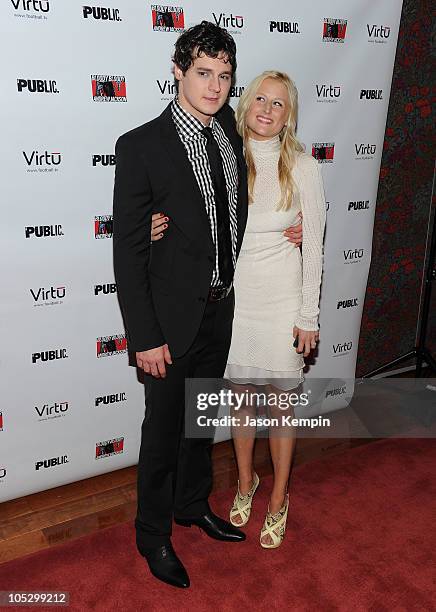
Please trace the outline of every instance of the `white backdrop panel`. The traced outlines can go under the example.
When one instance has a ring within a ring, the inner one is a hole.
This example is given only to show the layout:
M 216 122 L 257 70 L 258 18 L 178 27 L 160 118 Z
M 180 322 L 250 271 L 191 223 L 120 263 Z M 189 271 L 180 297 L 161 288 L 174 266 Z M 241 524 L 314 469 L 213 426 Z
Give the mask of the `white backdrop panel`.
M 153 31 L 151 4 L 138 0 L 105 0 L 86 9 L 82 2 L 4 0 L 0 8 L 0 45 L 3 61 L 0 156 L 3 179 L 0 271 L 3 289 L 0 311 L 0 330 L 5 348 L 0 357 L 0 502 L 9 499 L 137 463 L 144 405 L 143 388 L 134 369 L 128 367 L 113 274 L 111 228 L 114 143 L 120 134 L 158 115 L 173 97 L 171 53 L 179 32 Z M 374 212 L 383 139 L 402 0 L 369 3 L 364 0 L 295 2 L 280 0 L 258 6 L 247 0 L 235 2 L 181 2 L 185 28 L 205 19 L 218 22 L 233 34 L 238 47 L 238 73 L 230 102 L 235 108 L 243 87 L 261 71 L 272 68 L 287 71 L 296 82 L 300 98 L 298 133 L 307 150 L 319 158 L 329 157 L 334 144 L 333 158 L 321 160 L 328 206 L 324 277 L 321 300 L 321 339 L 316 363 L 307 374 L 307 384 L 315 384 L 314 378 L 354 377 L 361 315 L 370 260 Z M 91 75 L 118 76 L 125 78 L 127 101 L 93 101 Z M 318 409 L 324 413 L 344 405 L 345 399 L 340 396 L 326 399 Z M 324 19 L 336 21 L 336 40 L 323 40 Z M 111 352 L 97 357 L 98 339 L 104 337 Z M 316 142 L 327 148 L 312 150 Z

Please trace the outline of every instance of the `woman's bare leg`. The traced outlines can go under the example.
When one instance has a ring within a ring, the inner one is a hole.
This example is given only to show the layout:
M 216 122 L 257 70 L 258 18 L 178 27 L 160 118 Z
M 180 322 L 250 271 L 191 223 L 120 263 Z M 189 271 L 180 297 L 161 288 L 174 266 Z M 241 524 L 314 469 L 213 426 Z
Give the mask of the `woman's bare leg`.
M 253 454 L 256 431 L 256 426 L 244 425 L 246 417 L 256 417 L 256 406 L 249 405 L 249 402 L 243 404 L 239 410 L 232 410 L 231 415 L 240 419 L 241 426 L 232 426 L 232 435 L 235 451 L 238 470 L 239 490 L 242 495 L 246 494 L 251 488 L 253 484 L 254 471 L 253 466 Z M 254 385 L 240 385 L 232 384 L 231 388 L 234 393 L 242 394 L 246 392 L 249 394 L 254 392 L 256 388 Z M 239 514 L 234 519 L 236 523 L 241 523 L 243 519 Z
M 270 498 L 269 509 L 272 515 L 277 513 L 283 505 L 288 488 L 291 466 L 296 444 L 296 432 L 295 427 L 286 424 L 278 427 L 270 427 L 269 438 L 269 443 L 274 471 L 274 476 L 273 487 Z M 282 416 L 294 417 L 293 407 L 289 405 L 285 410 L 281 410 L 278 404 L 275 406 L 270 406 L 269 415 L 272 418 L 278 418 L 280 423 Z M 268 393 L 283 397 L 291 392 L 285 392 L 268 385 Z M 271 537 L 267 534 L 262 541 L 266 544 L 272 543 Z

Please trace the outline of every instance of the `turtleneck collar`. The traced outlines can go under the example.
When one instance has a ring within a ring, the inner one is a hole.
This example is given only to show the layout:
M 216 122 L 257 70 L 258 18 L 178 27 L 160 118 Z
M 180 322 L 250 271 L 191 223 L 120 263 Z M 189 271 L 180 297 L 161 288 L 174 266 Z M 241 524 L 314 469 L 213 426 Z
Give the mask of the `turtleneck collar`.
M 257 140 L 249 137 L 249 142 L 251 150 L 255 153 L 263 153 L 276 152 L 280 150 L 281 144 L 280 139 L 278 134 L 272 138 L 267 140 Z

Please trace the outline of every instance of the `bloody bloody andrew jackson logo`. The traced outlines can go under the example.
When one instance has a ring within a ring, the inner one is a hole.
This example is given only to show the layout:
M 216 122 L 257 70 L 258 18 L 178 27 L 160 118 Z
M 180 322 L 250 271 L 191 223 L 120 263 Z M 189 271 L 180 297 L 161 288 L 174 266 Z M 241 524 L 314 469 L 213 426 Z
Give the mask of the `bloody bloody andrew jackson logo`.
M 334 143 L 328 142 L 330 143 L 324 142 L 312 143 L 312 156 L 320 163 L 333 163 L 334 155 Z
M 102 215 L 100 216 L 94 216 L 94 235 L 96 239 L 112 238 L 113 232 L 113 215 Z
M 184 30 L 184 11 L 182 7 L 157 5 L 151 5 L 153 30 L 155 31 L 172 32 L 179 32 Z
M 347 21 L 346 19 L 325 18 L 323 25 L 323 41 L 330 42 L 343 43 L 346 35 Z
M 127 102 L 126 87 L 126 81 L 124 76 L 104 75 L 91 75 L 92 91 L 93 100 L 99 102 Z
M 119 354 L 127 352 L 127 341 L 125 335 L 119 334 L 121 335 L 116 335 L 97 338 L 96 345 L 97 358 Z
M 98 459 L 106 456 L 110 456 L 123 453 L 124 447 L 124 437 L 120 437 L 106 441 L 96 443 L 96 449 L 95 458 Z

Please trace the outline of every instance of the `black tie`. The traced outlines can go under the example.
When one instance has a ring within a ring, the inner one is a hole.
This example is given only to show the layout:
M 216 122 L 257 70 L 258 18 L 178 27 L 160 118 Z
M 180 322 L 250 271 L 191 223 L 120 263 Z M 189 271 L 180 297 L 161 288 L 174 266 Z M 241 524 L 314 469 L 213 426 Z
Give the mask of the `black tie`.
M 205 127 L 202 131 L 203 135 L 207 138 L 206 149 L 209 160 L 215 195 L 217 226 L 217 241 L 219 272 L 220 280 L 225 286 L 229 286 L 232 282 L 234 273 L 232 255 L 232 249 L 230 225 L 229 207 L 225 176 L 219 147 L 214 137 L 210 127 Z

